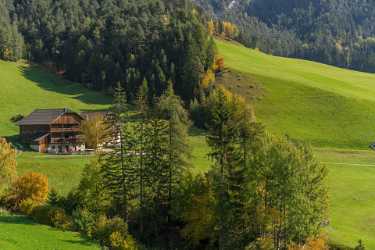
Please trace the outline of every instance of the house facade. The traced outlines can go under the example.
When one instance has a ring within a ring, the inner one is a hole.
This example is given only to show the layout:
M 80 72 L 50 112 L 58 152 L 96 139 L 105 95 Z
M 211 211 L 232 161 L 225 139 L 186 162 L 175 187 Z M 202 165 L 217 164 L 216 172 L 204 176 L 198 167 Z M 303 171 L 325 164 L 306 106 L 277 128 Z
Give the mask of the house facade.
M 20 137 L 23 142 L 30 145 L 33 150 L 43 153 L 61 153 L 66 154 L 84 151 L 85 149 L 84 137 L 81 133 L 81 124 L 84 118 L 78 114 L 68 109 L 64 108 L 65 109 L 38 109 L 34 111 L 29 115 L 18 122 L 20 130 Z

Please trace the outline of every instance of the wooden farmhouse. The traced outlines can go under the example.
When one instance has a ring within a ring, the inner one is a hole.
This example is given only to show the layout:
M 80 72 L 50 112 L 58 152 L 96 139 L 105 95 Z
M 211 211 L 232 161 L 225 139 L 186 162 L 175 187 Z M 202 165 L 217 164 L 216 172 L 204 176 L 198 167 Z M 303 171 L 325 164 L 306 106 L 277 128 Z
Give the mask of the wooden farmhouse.
M 82 116 L 68 109 L 64 108 L 65 109 L 38 109 L 34 111 L 29 115 L 17 123 L 19 124 L 20 130 L 20 136 L 22 141 L 30 145 L 33 150 L 43 153 L 66 153 L 66 154 L 83 151 L 85 150 L 85 145 L 83 136 L 81 134 L 81 123 L 84 119 Z

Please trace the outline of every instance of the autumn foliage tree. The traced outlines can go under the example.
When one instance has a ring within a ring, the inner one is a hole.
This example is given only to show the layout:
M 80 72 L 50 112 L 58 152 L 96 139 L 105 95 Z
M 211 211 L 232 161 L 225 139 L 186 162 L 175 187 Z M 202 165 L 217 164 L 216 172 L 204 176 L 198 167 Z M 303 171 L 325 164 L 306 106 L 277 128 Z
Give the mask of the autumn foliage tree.
M 229 39 L 233 39 L 237 38 L 240 33 L 238 27 L 233 23 L 228 21 L 218 20 L 210 20 L 207 24 L 207 30 L 210 35 L 215 35 L 220 37 Z
M 14 209 L 19 209 L 21 203 L 26 202 L 31 203 L 31 205 L 35 206 L 43 204 L 47 200 L 48 196 L 48 177 L 42 174 L 31 172 L 17 178 L 12 184 L 10 188 L 9 193 L 7 196 L 8 203 Z
M 16 151 L 12 148 L 10 144 L 7 143 L 5 139 L 0 138 L 0 190 L 10 184 L 12 180 L 16 177 Z
M 106 131 L 106 127 L 104 119 L 104 116 L 100 114 L 96 114 L 90 117 L 81 123 L 81 130 L 85 138 L 85 142 L 87 147 L 91 148 L 96 150 L 105 140 Z

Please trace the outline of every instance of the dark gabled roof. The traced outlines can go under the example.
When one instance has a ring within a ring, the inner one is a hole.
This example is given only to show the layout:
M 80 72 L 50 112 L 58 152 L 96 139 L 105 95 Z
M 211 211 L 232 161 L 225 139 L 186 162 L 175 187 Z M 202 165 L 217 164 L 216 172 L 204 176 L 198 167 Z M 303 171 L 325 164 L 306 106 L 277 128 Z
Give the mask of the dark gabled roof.
M 56 119 L 60 116 L 67 113 L 72 113 L 76 114 L 76 113 L 68 109 L 64 108 L 62 109 L 38 109 L 34 111 L 29 115 L 18 122 L 18 125 L 48 125 L 50 124 Z

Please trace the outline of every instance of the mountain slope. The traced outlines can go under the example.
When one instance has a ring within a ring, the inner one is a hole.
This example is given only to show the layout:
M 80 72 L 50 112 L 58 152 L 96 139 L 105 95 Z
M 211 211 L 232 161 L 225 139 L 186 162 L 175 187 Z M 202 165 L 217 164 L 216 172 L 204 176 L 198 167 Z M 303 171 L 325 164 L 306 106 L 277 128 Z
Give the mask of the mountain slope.
M 111 103 L 110 98 L 103 95 L 97 92 L 90 91 L 78 84 L 66 81 L 36 66 L 31 67 L 25 64 L 0 61 L 0 115 L 0 136 L 8 136 L 16 134 L 18 130 L 16 125 L 10 123 L 10 118 L 15 115 L 20 114 L 26 115 L 36 108 L 49 108 L 68 107 L 77 111 L 88 109 L 102 109 L 108 107 L 108 104 Z
M 364 71 L 375 72 L 375 33 L 374 22 L 375 6 L 372 1 L 364 0 L 351 1 L 343 0 L 288 0 L 284 1 L 276 0 L 193 0 L 210 14 L 217 18 L 227 20 L 235 23 L 239 26 L 241 33 L 237 39 L 247 46 L 278 55 L 297 57 Z
M 262 90 L 263 94 L 255 100 L 256 113 L 259 119 L 272 131 L 279 134 L 286 134 L 293 138 L 306 140 L 317 146 L 352 148 L 367 148 L 369 144 L 375 141 L 375 75 L 371 74 L 342 69 L 308 61 L 271 56 L 255 50 L 248 49 L 238 44 L 217 40 L 219 51 L 224 57 L 226 65 L 232 71 L 251 76 Z M 245 83 L 239 86 L 227 82 L 227 86 L 244 94 L 247 87 Z

